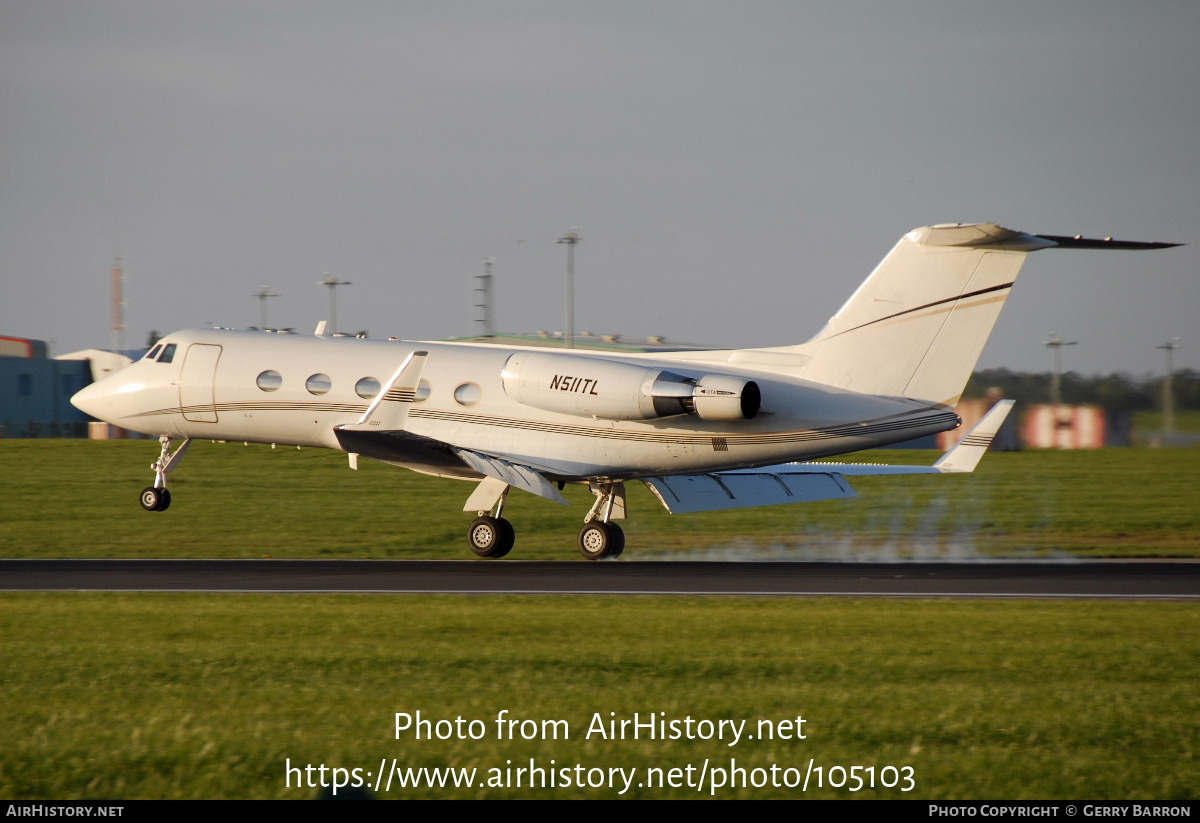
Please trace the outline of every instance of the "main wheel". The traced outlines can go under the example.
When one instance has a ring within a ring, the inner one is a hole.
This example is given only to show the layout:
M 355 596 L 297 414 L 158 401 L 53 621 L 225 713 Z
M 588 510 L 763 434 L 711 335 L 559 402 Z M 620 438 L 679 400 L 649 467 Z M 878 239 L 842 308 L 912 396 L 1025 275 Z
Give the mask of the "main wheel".
M 624 548 L 624 533 L 615 523 L 598 521 L 591 521 L 583 527 L 579 535 L 578 543 L 581 554 L 588 560 L 596 560 L 619 557 Z
M 498 558 L 507 555 L 511 550 L 515 542 L 515 531 L 510 522 L 504 519 L 485 515 L 477 518 L 471 525 L 468 531 L 468 542 L 473 553 L 480 557 L 489 558 Z
M 169 507 L 171 500 L 170 493 L 166 488 L 146 487 L 140 494 L 139 502 L 143 508 L 148 511 L 162 511 Z

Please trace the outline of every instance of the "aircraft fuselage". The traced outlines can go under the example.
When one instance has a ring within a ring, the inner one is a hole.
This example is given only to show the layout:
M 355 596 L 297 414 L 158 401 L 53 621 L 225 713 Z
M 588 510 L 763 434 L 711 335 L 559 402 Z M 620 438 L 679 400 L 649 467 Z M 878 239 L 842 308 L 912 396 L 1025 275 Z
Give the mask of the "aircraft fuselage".
M 959 423 L 952 410 L 923 401 L 862 395 L 796 379 L 717 364 L 670 360 L 670 354 L 571 351 L 568 367 L 546 377 L 548 391 L 597 398 L 608 389 L 602 367 L 615 363 L 666 370 L 693 379 L 722 372 L 752 378 L 761 390 L 761 409 L 752 420 L 711 421 L 684 413 L 650 420 L 591 417 L 545 410 L 514 399 L 506 388 L 502 372 L 515 352 L 547 353 L 546 349 L 519 349 L 486 344 L 409 342 L 223 330 L 197 330 L 169 334 L 161 343 L 176 346 L 169 361 L 143 359 L 81 392 L 74 402 L 95 416 L 131 430 L 157 436 L 270 443 L 355 451 L 338 440 L 335 427 L 356 423 L 402 361 L 415 350 L 429 351 L 420 392 L 409 413 L 405 431 L 418 443 L 424 438 L 485 453 L 499 454 L 539 468 L 554 479 L 621 478 L 753 467 L 871 448 L 954 428 Z M 450 456 L 444 459 L 403 443 L 395 450 L 366 455 L 432 474 L 470 478 L 481 476 Z M 596 374 L 588 373 L 588 360 L 596 364 Z

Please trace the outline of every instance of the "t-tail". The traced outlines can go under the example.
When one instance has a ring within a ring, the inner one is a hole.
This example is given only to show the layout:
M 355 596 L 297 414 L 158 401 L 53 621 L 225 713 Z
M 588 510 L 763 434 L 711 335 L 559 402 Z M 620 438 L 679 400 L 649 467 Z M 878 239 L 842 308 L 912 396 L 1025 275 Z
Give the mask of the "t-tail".
M 1021 233 L 990 223 L 944 224 L 915 229 L 904 236 L 861 286 L 813 339 L 801 345 L 746 353 L 746 361 L 773 356 L 775 368 L 801 378 L 866 394 L 902 397 L 950 406 L 957 402 L 977 362 L 1028 253 L 1047 248 L 1126 249 L 1164 248 L 1180 244 L 1135 242 Z M 794 365 L 786 365 L 785 356 L 795 355 Z

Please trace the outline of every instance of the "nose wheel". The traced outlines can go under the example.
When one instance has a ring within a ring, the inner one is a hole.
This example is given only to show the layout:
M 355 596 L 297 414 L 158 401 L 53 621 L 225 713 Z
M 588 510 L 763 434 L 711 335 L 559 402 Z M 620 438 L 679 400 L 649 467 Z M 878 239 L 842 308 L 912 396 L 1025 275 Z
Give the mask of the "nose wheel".
M 170 506 L 171 500 L 171 494 L 169 490 L 165 488 L 147 487 L 140 493 L 140 501 L 142 508 L 148 511 L 164 511 Z
M 191 440 L 186 438 L 175 452 L 171 452 L 172 437 L 165 435 L 159 437 L 161 448 L 159 458 L 150 466 L 155 472 L 154 485 L 144 488 L 139 496 L 139 502 L 145 511 L 165 511 L 171 504 L 171 494 L 167 487 L 167 475 L 176 468 L 190 445 Z

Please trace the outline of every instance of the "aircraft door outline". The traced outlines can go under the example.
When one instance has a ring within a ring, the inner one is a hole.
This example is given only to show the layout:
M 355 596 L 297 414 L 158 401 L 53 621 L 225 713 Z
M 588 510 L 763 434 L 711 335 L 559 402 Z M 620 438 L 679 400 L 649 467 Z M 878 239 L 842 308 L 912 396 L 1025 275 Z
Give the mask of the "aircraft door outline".
M 213 344 L 191 344 L 188 348 L 184 359 L 179 386 L 179 396 L 182 413 L 185 420 L 191 422 L 214 423 L 218 422 L 218 415 L 215 403 L 215 388 L 216 368 L 222 352 L 222 346 Z

